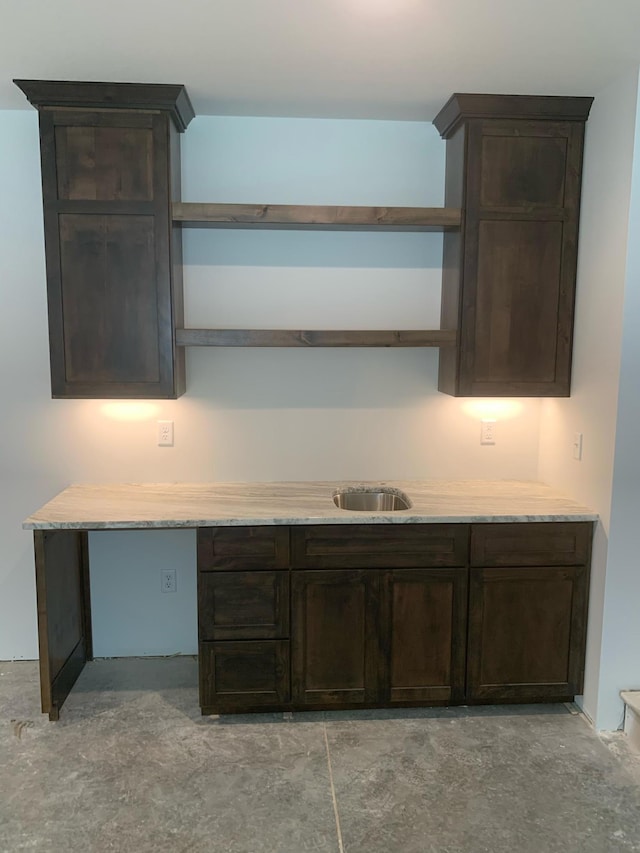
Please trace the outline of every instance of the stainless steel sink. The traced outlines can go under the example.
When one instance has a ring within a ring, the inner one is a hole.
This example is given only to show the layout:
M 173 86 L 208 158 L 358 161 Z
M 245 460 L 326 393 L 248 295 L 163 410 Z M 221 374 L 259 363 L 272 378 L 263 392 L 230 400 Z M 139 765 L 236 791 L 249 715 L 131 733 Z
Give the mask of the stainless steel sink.
M 356 511 L 396 511 L 409 509 L 411 505 L 409 498 L 399 490 L 389 487 L 372 487 L 371 489 L 365 488 L 347 488 L 337 490 L 333 495 L 333 499 L 336 506 L 341 509 Z

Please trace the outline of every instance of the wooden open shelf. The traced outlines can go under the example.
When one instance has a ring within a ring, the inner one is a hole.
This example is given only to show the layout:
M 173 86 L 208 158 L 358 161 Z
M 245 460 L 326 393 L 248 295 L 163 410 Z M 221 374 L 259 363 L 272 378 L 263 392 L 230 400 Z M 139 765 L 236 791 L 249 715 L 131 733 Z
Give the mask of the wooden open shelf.
M 268 205 L 198 203 L 175 202 L 172 206 L 173 222 L 196 227 L 336 230 L 436 231 L 457 230 L 461 227 L 462 215 L 460 208 L 372 207 Z
M 461 227 L 462 215 L 460 208 L 365 207 L 221 204 L 179 202 L 172 205 L 172 216 L 174 223 L 198 227 L 335 230 L 434 231 L 455 230 Z M 178 346 L 259 347 L 442 347 L 455 346 L 457 338 L 455 330 L 369 330 L 363 331 L 325 330 L 176 329 L 176 342 Z
M 176 329 L 176 345 L 181 346 L 260 347 L 437 347 L 454 346 L 456 342 L 456 330 L 415 330 L 393 331 L 385 330 L 369 331 L 313 330 L 309 331 L 293 330 L 193 329 Z

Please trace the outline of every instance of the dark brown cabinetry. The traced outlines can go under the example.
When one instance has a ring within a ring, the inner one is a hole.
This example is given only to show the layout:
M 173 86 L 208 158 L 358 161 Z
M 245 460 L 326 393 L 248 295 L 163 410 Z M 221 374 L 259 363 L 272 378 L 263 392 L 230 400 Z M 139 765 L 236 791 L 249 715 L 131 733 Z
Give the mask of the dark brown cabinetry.
M 466 570 L 428 569 L 367 570 L 346 569 L 293 572 L 292 697 L 295 705 L 328 707 L 334 705 L 435 703 L 460 700 L 464 693 L 464 640 L 466 632 Z
M 382 596 L 382 700 L 391 704 L 456 704 L 465 698 L 465 642 L 467 626 L 467 573 L 465 567 L 451 569 L 400 569 L 387 571 L 383 577 Z
M 592 98 L 456 94 L 433 121 L 447 143 L 445 208 L 381 208 L 181 203 L 178 131 L 184 130 L 194 114 L 184 87 L 167 85 L 31 81 L 17 80 L 17 84 L 40 111 L 52 388 L 55 397 L 178 397 L 184 390 L 184 348 L 188 346 L 359 346 L 440 347 L 439 391 L 458 396 L 569 396 L 583 136 Z M 180 232 L 183 226 L 445 231 L 441 329 L 383 330 L 184 329 Z
M 289 581 L 289 529 L 284 527 L 230 527 L 198 530 L 198 621 L 200 676 L 200 702 L 203 713 L 272 708 L 287 705 L 290 699 L 289 622 L 290 608 Z
M 569 396 L 584 124 L 593 98 L 475 95 L 454 95 L 433 122 L 447 142 L 445 205 L 464 209 L 461 231 L 445 233 L 441 327 L 458 330 L 457 347 L 440 350 L 439 390 L 458 396 Z
M 466 564 L 468 548 L 468 525 L 348 525 L 293 528 L 292 671 L 293 702 L 301 706 L 322 706 L 354 704 L 434 703 L 460 700 L 464 692 L 464 642 L 466 635 Z
M 378 669 L 381 658 L 379 611 L 380 577 L 376 570 L 343 570 L 302 571 L 293 573 L 292 678 L 293 700 L 296 705 L 310 707 L 345 707 L 375 703 L 380 697 L 380 678 Z
M 471 550 L 467 689 L 469 701 L 529 701 L 569 699 L 582 691 L 590 552 L 592 525 L 588 523 L 544 523 L 527 525 L 515 524 L 474 525 L 472 529 Z
M 175 398 L 184 392 L 184 351 L 175 345 L 175 327 L 182 325 L 182 264 L 180 227 L 172 224 L 171 204 L 180 199 L 179 131 L 183 130 L 194 115 L 183 86 L 97 83 L 65 83 L 25 80 L 16 82 L 39 111 L 47 277 L 52 395 L 58 397 Z
M 202 713 L 281 709 L 298 709 L 567 700 L 582 690 L 592 524 L 588 522 L 547 523 L 323 525 L 202 529 L 198 531 L 200 684 Z

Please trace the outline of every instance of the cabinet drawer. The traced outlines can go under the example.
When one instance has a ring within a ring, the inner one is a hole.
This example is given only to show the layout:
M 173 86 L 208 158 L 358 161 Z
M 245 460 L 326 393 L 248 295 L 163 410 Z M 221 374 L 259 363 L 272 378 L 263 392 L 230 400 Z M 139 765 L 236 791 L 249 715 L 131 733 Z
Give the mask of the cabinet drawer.
M 292 528 L 292 568 L 324 568 L 451 567 L 467 565 L 469 526 L 464 524 L 405 525 L 401 524 L 375 524 L 371 525 L 326 525 Z
M 266 639 L 287 637 L 289 632 L 289 573 L 285 571 L 274 572 L 267 571 L 239 572 L 202 572 L 198 576 L 199 640 L 234 639 Z
M 286 639 L 265 641 L 223 642 L 204 642 L 199 644 L 200 700 L 203 714 L 231 711 L 250 710 L 267 706 L 277 706 L 289 701 L 290 696 L 289 681 L 289 643 Z
M 253 570 L 286 569 L 289 563 L 289 529 L 285 527 L 237 527 L 199 528 L 197 539 L 197 558 L 199 571 L 225 570 L 229 571 L 249 569 Z
M 476 524 L 471 527 L 471 566 L 536 566 L 581 565 L 588 563 L 590 559 L 592 528 L 592 522 L 546 522 L 534 523 Z

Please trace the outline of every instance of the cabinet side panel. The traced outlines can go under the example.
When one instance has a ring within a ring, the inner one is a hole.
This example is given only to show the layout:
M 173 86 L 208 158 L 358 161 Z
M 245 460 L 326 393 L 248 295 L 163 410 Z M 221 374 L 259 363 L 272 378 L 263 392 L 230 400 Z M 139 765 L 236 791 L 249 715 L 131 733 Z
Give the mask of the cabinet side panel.
M 466 130 L 462 126 L 447 142 L 446 151 L 445 201 L 446 207 L 460 207 L 463 211 L 463 220 L 459 232 L 449 231 L 444 233 L 441 309 L 441 329 L 460 329 L 460 298 L 465 221 L 464 212 L 464 187 L 466 144 Z M 456 394 L 458 375 L 458 347 L 440 347 L 439 356 L 439 367 L 438 390 L 450 394 Z
M 171 259 L 173 314 L 172 331 L 172 340 L 174 364 L 174 379 L 176 396 L 182 395 L 186 389 L 186 352 L 184 347 L 178 347 L 175 340 L 176 329 L 184 327 L 183 253 L 182 230 L 181 223 L 171 223 Z M 170 153 L 169 164 L 170 172 L 171 202 L 181 202 L 181 155 L 180 136 L 173 123 L 169 121 L 169 139 Z
M 91 652 L 90 619 L 90 605 L 87 597 L 88 559 L 85 533 L 76 531 L 35 531 L 34 535 L 42 710 L 49 713 L 50 719 L 57 721 L 61 707 Z
M 64 312 L 64 358 L 66 382 L 160 382 L 154 226 L 153 217 L 77 214 L 60 214 L 59 219 L 61 283 Z

